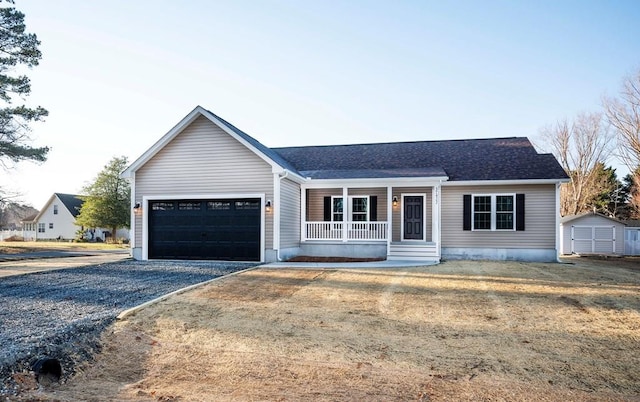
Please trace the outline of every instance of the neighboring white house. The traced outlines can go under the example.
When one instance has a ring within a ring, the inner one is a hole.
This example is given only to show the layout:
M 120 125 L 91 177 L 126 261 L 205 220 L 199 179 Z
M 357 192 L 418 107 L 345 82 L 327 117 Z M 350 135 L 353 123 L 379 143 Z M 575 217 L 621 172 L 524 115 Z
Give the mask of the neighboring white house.
M 556 261 L 559 253 L 559 186 L 570 180 L 553 155 L 538 153 L 526 137 L 270 148 L 209 111 L 198 106 L 126 169 L 121 176 L 131 179 L 132 188 L 132 253 L 135 259 L 202 259 L 259 261 L 264 262 L 282 260 L 298 255 L 365 257 L 438 262 L 442 258 L 503 259 Z
M 76 225 L 75 221 L 80 211 L 83 201 L 78 195 L 58 193 L 54 193 L 39 213 L 23 220 L 23 237 L 25 241 L 52 240 L 72 240 L 76 238 L 77 233 L 81 226 Z M 85 235 L 88 240 L 104 240 L 107 229 L 99 229 L 87 229 Z M 119 229 L 115 238 L 120 238 L 129 239 L 129 229 Z
M 565 255 L 574 254 L 584 255 L 587 254 L 622 255 L 625 253 L 625 223 L 595 212 L 582 213 L 582 214 L 568 216 L 561 218 L 561 231 L 562 235 L 561 254 Z

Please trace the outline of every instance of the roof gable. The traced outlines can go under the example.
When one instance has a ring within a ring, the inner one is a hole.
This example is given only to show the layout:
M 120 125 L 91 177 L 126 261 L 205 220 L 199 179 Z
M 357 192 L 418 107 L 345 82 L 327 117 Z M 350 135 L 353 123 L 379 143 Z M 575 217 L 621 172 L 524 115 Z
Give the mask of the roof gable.
M 296 174 L 297 173 L 290 163 L 284 159 L 278 154 L 255 139 L 237 128 L 225 120 L 198 105 L 175 126 L 135 161 L 120 175 L 123 177 L 129 177 L 153 157 L 166 145 L 178 135 L 200 116 L 203 116 L 219 127 L 225 132 L 245 146 L 265 161 L 276 170 L 289 170 Z
M 29 219 L 25 218 L 24 222 L 34 222 L 40 219 L 42 215 L 57 198 L 75 219 L 80 213 L 80 209 L 84 201 L 82 199 L 80 195 L 69 194 L 61 193 L 54 193 L 49 199 L 40 211 Z

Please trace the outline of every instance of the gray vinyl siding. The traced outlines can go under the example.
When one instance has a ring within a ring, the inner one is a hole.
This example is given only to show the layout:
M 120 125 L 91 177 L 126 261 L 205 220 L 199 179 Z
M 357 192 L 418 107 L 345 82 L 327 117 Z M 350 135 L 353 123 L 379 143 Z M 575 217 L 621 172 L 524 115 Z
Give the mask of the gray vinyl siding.
M 280 248 L 298 247 L 300 242 L 300 215 L 301 211 L 300 204 L 301 199 L 300 194 L 300 186 L 296 183 L 287 179 L 282 179 L 280 186 L 281 197 L 280 224 Z
M 307 221 L 324 221 L 324 196 L 342 196 L 343 192 L 342 188 L 336 188 L 332 189 L 308 189 L 307 196 Z M 387 214 L 387 196 L 386 187 L 382 187 L 378 188 L 350 188 L 348 194 L 349 196 L 356 195 L 362 195 L 377 196 L 377 206 L 376 210 L 377 216 L 377 221 L 385 221 Z
M 207 119 L 201 116 L 180 133 L 137 171 L 135 177 L 135 202 L 142 202 L 143 196 L 168 196 L 246 193 L 265 194 L 266 199 L 273 199 L 273 177 L 270 165 L 254 153 Z M 265 245 L 266 249 L 273 249 L 273 220 L 271 215 L 267 213 L 265 227 L 266 238 Z M 142 246 L 142 217 L 136 217 L 135 228 L 135 243 Z
M 402 238 L 401 234 L 402 216 L 402 194 L 425 194 L 425 203 L 426 207 L 425 218 L 426 223 L 425 234 L 425 240 L 429 242 L 432 241 L 432 187 L 422 187 L 418 188 L 414 187 L 394 187 L 392 191 L 394 196 L 398 197 L 399 202 L 398 206 L 393 208 L 393 216 L 392 239 L 393 242 L 400 242 Z
M 493 186 L 442 186 L 442 193 L 441 217 L 442 221 L 441 230 L 442 247 L 459 248 L 504 248 L 555 249 L 556 233 L 556 226 L 555 185 Z M 463 231 L 463 194 L 500 194 L 503 193 L 525 193 L 525 231 Z
M 625 225 L 621 223 L 608 219 L 606 217 L 595 215 L 588 215 L 565 222 L 561 225 L 563 240 L 561 254 L 571 254 L 571 226 L 604 226 L 608 227 L 615 226 L 615 239 L 616 243 L 615 245 L 616 249 L 615 254 L 624 254 L 625 230 Z M 607 253 L 611 253 L 611 251 L 607 249 Z

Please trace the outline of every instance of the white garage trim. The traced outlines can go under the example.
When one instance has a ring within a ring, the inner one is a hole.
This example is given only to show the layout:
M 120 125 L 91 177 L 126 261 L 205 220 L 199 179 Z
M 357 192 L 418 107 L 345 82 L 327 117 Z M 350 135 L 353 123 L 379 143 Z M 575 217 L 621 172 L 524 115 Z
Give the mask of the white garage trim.
M 607 254 L 616 252 L 616 229 L 615 225 L 607 226 L 599 226 L 591 225 L 587 226 L 579 225 L 571 225 L 571 253 L 579 254 L 590 253 L 594 253 Z
M 142 260 L 148 260 L 149 246 L 149 224 L 148 220 L 149 206 L 150 201 L 187 199 L 192 200 L 221 199 L 252 198 L 257 198 L 261 199 L 260 258 L 260 262 L 265 262 L 266 228 L 265 200 L 266 196 L 264 193 L 224 193 L 222 194 L 197 194 L 163 195 L 143 196 L 142 203 L 143 212 L 142 219 Z

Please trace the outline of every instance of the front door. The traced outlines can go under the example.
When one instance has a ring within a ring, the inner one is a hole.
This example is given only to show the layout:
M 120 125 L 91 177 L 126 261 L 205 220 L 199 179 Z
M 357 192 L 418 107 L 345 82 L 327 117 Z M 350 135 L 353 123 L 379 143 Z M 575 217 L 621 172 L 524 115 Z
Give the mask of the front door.
M 403 225 L 404 229 L 403 238 L 405 240 L 424 240 L 424 198 L 421 196 L 404 196 L 404 207 L 403 211 L 404 218 Z

